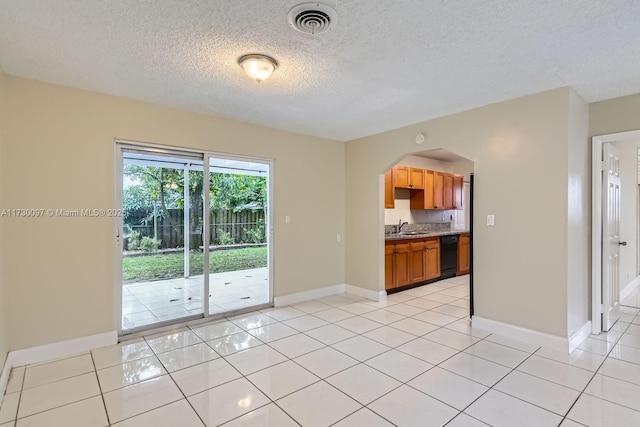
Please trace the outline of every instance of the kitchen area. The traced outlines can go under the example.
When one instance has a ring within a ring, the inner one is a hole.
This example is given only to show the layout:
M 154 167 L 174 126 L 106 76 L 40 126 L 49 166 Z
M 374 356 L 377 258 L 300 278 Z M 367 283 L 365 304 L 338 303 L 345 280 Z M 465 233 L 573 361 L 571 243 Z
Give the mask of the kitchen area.
M 389 294 L 456 276 L 469 274 L 471 266 L 470 251 L 470 178 L 473 171 L 473 162 L 443 150 L 433 150 L 408 156 L 402 159 L 385 173 L 385 289 Z

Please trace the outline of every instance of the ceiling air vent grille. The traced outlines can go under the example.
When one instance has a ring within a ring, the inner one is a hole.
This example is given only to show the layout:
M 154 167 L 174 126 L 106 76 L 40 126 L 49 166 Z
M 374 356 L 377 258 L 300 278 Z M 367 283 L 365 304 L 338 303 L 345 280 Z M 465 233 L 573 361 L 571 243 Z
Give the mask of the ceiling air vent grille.
M 329 6 L 319 3 L 303 3 L 292 8 L 288 14 L 288 22 L 293 28 L 301 32 L 314 35 L 322 33 L 332 29 L 335 24 L 337 14 L 335 10 Z

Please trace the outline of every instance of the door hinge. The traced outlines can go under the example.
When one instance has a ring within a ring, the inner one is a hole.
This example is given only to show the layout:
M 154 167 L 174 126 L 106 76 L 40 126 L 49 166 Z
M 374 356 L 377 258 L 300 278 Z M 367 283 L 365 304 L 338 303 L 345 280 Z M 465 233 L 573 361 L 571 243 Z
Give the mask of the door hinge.
M 606 165 L 605 161 L 601 161 L 601 171 L 605 171 L 606 169 Z

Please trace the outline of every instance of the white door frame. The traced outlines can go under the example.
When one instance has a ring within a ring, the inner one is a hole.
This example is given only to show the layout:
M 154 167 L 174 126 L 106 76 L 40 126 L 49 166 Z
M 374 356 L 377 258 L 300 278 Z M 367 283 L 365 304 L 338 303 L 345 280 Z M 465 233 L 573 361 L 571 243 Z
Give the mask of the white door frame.
M 602 208 L 603 196 L 602 192 L 603 180 L 602 172 L 603 170 L 603 163 L 602 156 L 604 143 L 636 139 L 640 139 L 640 130 L 630 131 L 596 136 L 592 137 L 592 245 L 592 272 L 591 276 L 592 286 L 592 313 L 591 322 L 593 334 L 599 334 L 602 330 L 602 255 Z

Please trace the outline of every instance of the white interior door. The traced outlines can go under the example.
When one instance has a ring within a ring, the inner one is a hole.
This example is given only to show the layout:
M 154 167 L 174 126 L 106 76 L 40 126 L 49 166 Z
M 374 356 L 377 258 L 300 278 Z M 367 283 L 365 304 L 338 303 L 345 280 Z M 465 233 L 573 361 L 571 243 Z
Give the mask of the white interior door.
M 608 331 L 619 318 L 620 289 L 619 284 L 619 270 L 620 262 L 619 255 L 621 242 L 620 237 L 620 181 L 619 170 L 620 156 L 616 149 L 609 143 L 604 143 L 603 148 L 604 171 L 603 182 L 603 209 L 602 272 L 602 327 L 603 331 Z

